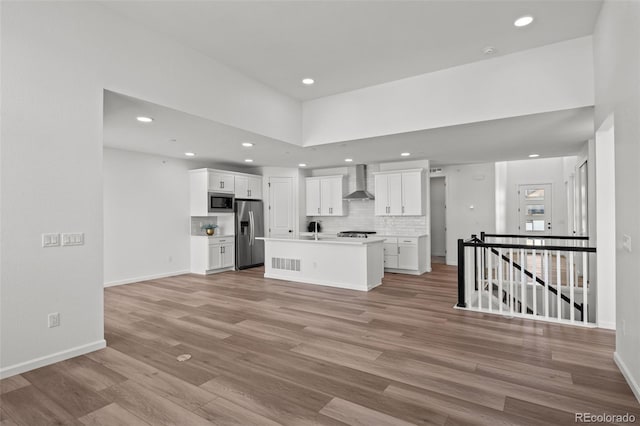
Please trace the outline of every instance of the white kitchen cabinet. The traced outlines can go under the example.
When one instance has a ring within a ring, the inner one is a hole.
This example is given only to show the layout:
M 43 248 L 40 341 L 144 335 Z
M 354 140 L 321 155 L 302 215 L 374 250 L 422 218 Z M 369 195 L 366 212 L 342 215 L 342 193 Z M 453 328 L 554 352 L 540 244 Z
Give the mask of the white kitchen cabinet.
M 344 216 L 346 211 L 345 201 L 343 200 L 344 188 L 344 177 L 340 174 L 339 176 L 313 177 L 306 179 L 306 216 Z
M 427 244 L 428 240 L 427 235 L 405 237 L 391 236 L 378 236 L 386 239 L 383 241 L 384 260 L 384 265 L 385 271 L 390 272 L 418 275 L 428 272 L 429 268 Z
M 262 199 L 262 177 L 258 176 L 238 175 L 235 178 L 235 197 L 245 199 Z
M 312 179 L 308 178 L 306 181 L 306 216 L 317 216 L 321 215 L 321 188 L 320 179 Z
M 235 182 L 233 174 L 216 171 L 209 171 L 208 176 L 208 191 L 215 192 L 234 193 L 234 186 Z
M 234 236 L 229 236 L 212 237 L 198 236 L 191 236 L 191 272 L 198 274 L 209 274 L 223 271 L 233 269 L 235 265 L 235 249 Z
M 398 269 L 417 270 L 418 268 L 418 238 L 398 238 Z
M 376 216 L 419 216 L 423 215 L 423 199 L 422 180 L 423 174 L 422 169 L 409 170 L 389 172 L 375 173 L 375 212 Z
M 234 244 L 231 238 L 210 239 L 208 254 L 208 270 L 214 270 L 222 268 L 234 267 Z

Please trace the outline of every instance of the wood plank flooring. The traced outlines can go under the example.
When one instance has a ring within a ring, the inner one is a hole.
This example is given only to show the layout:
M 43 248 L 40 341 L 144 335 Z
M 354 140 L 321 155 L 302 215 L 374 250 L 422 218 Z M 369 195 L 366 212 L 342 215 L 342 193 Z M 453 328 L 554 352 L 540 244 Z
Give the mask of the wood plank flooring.
M 574 412 L 621 414 L 632 413 L 640 420 L 640 407 L 613 361 L 614 332 L 588 329 L 493 316 L 452 309 L 456 299 L 456 268 L 434 263 L 434 272 L 418 277 L 387 273 L 383 285 L 368 293 L 265 279 L 262 268 L 207 276 L 186 275 L 105 289 L 105 330 L 108 348 L 0 381 L 0 425 L 267 425 L 358 425 L 457 424 L 521 425 L 574 424 Z M 190 353 L 191 359 L 179 363 L 175 358 Z

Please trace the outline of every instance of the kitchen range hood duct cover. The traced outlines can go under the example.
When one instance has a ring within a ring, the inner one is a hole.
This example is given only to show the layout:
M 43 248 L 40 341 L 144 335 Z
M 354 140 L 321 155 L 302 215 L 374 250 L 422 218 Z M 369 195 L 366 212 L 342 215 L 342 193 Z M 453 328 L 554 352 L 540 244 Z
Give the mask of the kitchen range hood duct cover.
M 355 191 L 345 196 L 344 199 L 349 201 L 356 200 L 374 200 L 374 196 L 366 190 L 366 165 L 360 164 L 356 166 L 356 186 Z

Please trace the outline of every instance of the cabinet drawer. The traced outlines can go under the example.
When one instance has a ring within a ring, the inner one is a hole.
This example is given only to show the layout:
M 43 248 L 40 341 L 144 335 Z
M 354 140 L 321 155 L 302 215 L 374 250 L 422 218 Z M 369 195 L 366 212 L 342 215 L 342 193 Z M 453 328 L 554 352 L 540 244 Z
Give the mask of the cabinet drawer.
M 233 237 L 215 237 L 209 239 L 209 245 L 218 244 L 230 243 L 234 243 L 235 242 Z
M 418 238 L 415 238 L 412 237 L 408 238 L 398 238 L 398 244 L 405 245 L 417 245 L 418 243 Z
M 384 244 L 397 244 L 398 242 L 398 238 L 394 237 L 385 237 Z

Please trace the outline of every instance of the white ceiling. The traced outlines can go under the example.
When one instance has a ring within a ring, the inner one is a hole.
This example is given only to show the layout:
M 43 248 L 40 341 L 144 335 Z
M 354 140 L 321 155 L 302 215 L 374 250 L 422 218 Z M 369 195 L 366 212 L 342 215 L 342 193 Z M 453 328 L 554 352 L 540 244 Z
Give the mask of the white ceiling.
M 541 158 L 574 155 L 579 152 L 583 145 L 593 134 L 593 108 L 589 107 L 524 116 L 338 143 L 303 148 L 144 101 L 105 90 L 104 109 L 104 145 L 109 147 L 148 153 L 177 158 L 185 158 L 184 152 L 191 151 L 197 153 L 196 160 L 206 160 L 235 166 L 272 166 L 295 167 L 302 162 L 307 163 L 309 168 L 342 166 L 345 158 L 353 158 L 354 163 L 372 163 L 421 159 L 430 159 L 435 164 L 475 163 L 526 159 L 530 153 L 540 154 Z M 135 118 L 140 115 L 152 116 L 155 120 L 149 124 L 140 123 Z M 254 148 L 242 148 L 241 143 L 248 141 L 255 143 Z M 411 157 L 401 158 L 400 152 L 411 152 Z M 245 158 L 255 159 L 253 164 L 244 163 Z
M 485 59 L 482 48 L 493 45 L 501 55 L 592 34 L 602 0 L 548 0 L 526 1 L 517 0 L 433 1 L 299 1 L 108 1 L 104 5 L 140 24 L 178 40 L 220 62 L 295 98 L 307 100 Z M 526 13 L 536 17 L 533 25 L 518 29 L 513 26 L 513 20 Z M 303 77 L 314 77 L 316 84 L 309 87 L 300 84 Z

